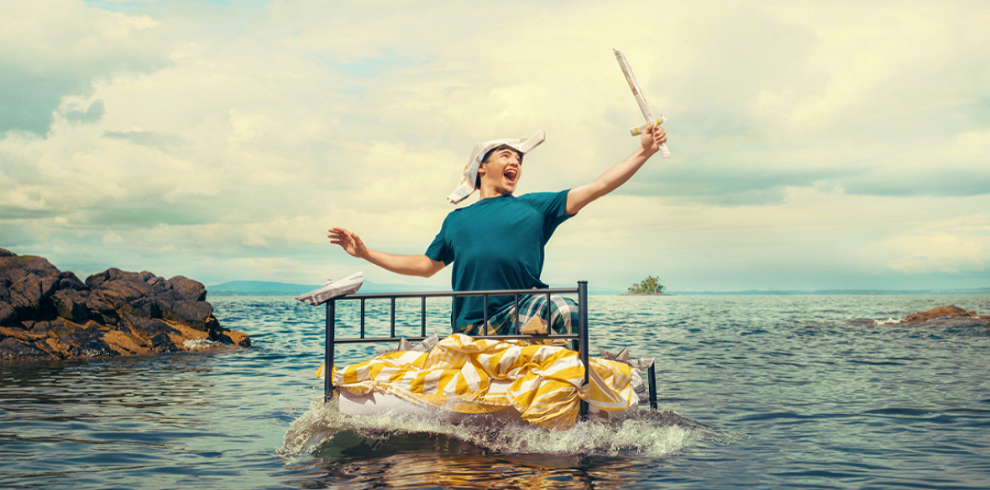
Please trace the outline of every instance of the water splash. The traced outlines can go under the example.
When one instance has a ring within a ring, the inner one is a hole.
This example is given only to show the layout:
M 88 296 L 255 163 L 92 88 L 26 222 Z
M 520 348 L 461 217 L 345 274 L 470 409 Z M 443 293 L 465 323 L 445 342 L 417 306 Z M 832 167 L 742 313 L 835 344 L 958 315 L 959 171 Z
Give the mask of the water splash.
M 184 347 L 189 350 L 197 350 L 210 349 L 222 345 L 221 343 L 216 341 L 212 341 L 208 339 L 188 339 L 183 342 Z
M 465 423 L 452 423 L 447 414 L 440 411 L 432 415 L 384 414 L 380 416 L 352 416 L 340 413 L 334 403 L 324 403 L 322 397 L 313 400 L 308 411 L 292 423 L 278 452 L 286 459 L 308 453 L 323 458 L 367 457 L 408 451 L 433 450 L 466 444 L 474 447 L 478 454 L 519 454 L 569 456 L 598 456 L 655 459 L 674 453 L 695 441 L 706 439 L 727 442 L 739 436 L 694 421 L 669 410 L 661 411 L 640 410 L 621 420 L 580 422 L 569 431 L 549 431 L 523 422 L 507 423 L 502 419 L 484 415 L 473 416 Z

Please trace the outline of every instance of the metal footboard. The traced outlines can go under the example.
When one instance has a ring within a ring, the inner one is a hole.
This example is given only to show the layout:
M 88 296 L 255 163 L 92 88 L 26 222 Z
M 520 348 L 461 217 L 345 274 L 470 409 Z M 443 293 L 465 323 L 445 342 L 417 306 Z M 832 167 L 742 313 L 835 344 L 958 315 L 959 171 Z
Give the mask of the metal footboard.
M 518 313 L 514 322 L 514 334 L 477 336 L 473 338 L 494 339 L 553 339 L 578 340 L 580 360 L 585 367 L 584 383 L 589 384 L 588 356 L 589 352 L 588 329 L 588 310 L 587 306 L 588 286 L 587 281 L 578 281 L 576 288 L 523 289 L 509 290 L 430 292 L 351 294 L 331 299 L 326 304 L 326 332 L 324 376 L 325 380 L 324 401 L 332 400 L 334 388 L 332 377 L 336 344 L 361 343 L 379 343 L 396 342 L 403 338 L 409 341 L 422 341 L 427 337 L 426 302 L 428 298 L 483 297 L 485 306 L 484 325 L 488 324 L 487 302 L 489 296 L 513 296 L 517 313 L 520 296 L 528 295 L 532 296 L 543 295 L 547 297 L 547 318 L 550 325 L 550 296 L 561 294 L 576 294 L 578 298 L 579 319 L 578 326 L 578 333 L 566 334 L 555 334 L 549 326 L 546 335 L 529 335 L 520 333 Z M 420 336 L 414 337 L 396 337 L 396 300 L 400 298 L 420 298 Z M 365 302 L 370 299 L 390 299 L 390 335 L 386 337 L 367 337 L 365 327 Z M 360 336 L 356 338 L 335 338 L 336 317 L 336 305 L 337 301 L 360 301 Z M 653 364 L 648 372 L 650 407 L 656 409 L 656 384 Z M 580 414 L 582 418 L 587 417 L 588 407 L 587 402 L 581 400 Z M 452 318 L 456 318 L 456 303 L 452 303 Z

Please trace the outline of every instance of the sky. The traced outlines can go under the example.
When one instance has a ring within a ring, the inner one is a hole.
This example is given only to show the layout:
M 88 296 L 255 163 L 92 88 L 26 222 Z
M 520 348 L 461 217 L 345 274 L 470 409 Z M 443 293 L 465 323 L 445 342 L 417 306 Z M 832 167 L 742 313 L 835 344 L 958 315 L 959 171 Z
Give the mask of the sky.
M 696 1 L 548 1 L 544 2 L 358 1 L 0 1 L 0 246 L 21 254 L 40 255 L 83 278 L 111 267 L 165 276 L 184 275 L 209 285 L 238 280 L 317 284 L 362 270 L 372 282 L 449 286 L 450 266 L 429 279 L 398 276 L 347 255 L 325 237 L 327 228 L 340 225 L 356 233 L 373 249 L 402 254 L 423 254 L 453 206 L 447 202 L 475 142 L 547 132 L 548 141 L 527 156 L 517 194 L 567 189 L 588 183 L 638 148 L 628 129 L 643 120 L 611 51 L 624 51 L 655 114 L 665 114 L 671 159 L 652 158 L 628 183 L 560 226 L 547 246 L 543 281 L 560 286 L 587 279 L 593 288 L 623 288 L 652 274 L 672 291 L 883 289 L 903 290 L 990 287 L 990 3 L 982 1 Z

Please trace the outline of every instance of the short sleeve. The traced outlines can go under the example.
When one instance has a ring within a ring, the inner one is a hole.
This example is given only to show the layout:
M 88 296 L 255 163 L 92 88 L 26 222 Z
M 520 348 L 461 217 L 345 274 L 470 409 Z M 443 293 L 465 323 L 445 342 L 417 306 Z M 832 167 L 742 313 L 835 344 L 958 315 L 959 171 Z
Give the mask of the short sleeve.
M 532 206 L 544 216 L 544 242 L 548 241 L 557 226 L 573 216 L 566 213 L 567 197 L 570 189 L 555 193 L 531 193 L 520 197 Z
M 425 255 L 432 260 L 443 262 L 445 266 L 450 264 L 454 260 L 453 251 L 450 245 L 449 239 L 447 237 L 447 219 L 445 219 L 440 231 L 428 248 Z

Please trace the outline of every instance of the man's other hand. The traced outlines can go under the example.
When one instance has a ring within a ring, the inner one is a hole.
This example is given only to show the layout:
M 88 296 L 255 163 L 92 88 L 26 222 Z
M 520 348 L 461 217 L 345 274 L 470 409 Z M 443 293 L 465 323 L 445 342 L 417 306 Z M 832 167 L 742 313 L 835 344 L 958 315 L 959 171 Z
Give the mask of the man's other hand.
M 330 228 L 328 236 L 333 244 L 340 245 L 343 250 L 354 257 L 367 259 L 368 254 L 368 250 L 363 243 L 359 236 L 342 228 Z

